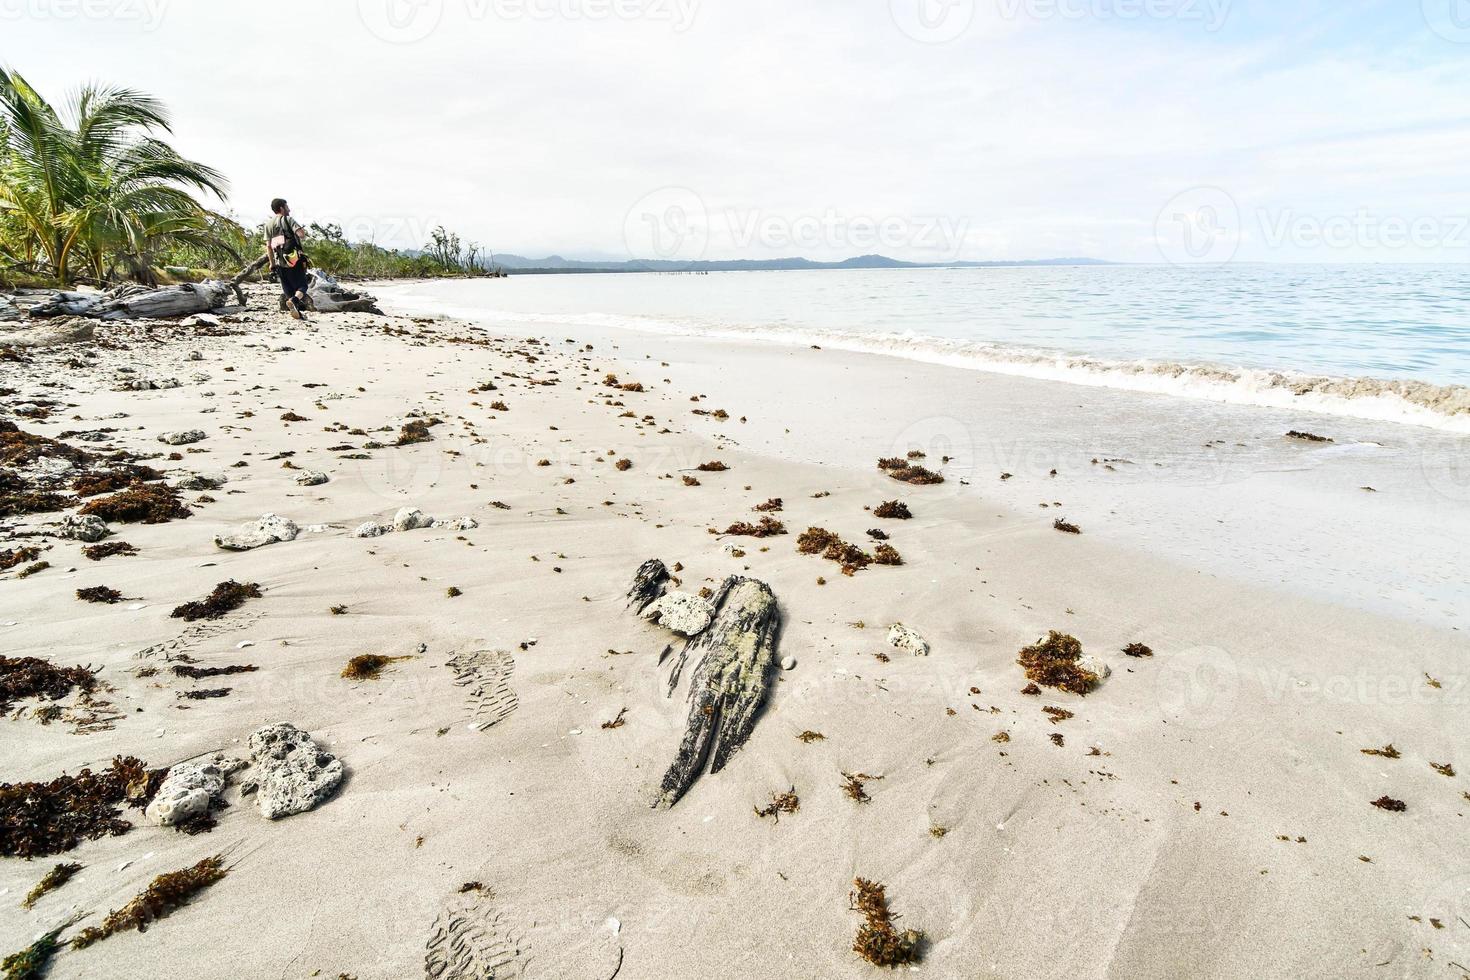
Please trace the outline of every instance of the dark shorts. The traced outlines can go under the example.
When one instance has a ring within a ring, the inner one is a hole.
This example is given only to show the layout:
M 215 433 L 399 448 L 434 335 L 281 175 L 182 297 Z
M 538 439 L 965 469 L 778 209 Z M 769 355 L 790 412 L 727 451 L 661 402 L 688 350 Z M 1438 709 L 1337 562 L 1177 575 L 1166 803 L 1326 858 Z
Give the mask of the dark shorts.
M 294 268 L 278 268 L 277 272 L 283 295 L 290 296 L 299 290 L 304 294 L 307 290 L 307 271 L 304 265 L 299 264 Z

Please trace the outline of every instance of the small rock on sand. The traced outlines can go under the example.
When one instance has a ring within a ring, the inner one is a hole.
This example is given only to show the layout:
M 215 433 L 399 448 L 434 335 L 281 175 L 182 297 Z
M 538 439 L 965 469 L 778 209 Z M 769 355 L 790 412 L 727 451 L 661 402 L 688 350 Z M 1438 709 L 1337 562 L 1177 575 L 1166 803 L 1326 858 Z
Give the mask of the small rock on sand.
M 428 527 L 433 524 L 433 519 L 417 508 L 404 507 L 397 512 L 393 520 L 393 526 L 395 530 L 402 531 Z
M 311 810 L 329 797 L 341 782 L 344 772 L 341 761 L 317 745 L 308 733 L 287 722 L 260 728 L 249 736 L 248 744 L 259 774 L 255 780 L 260 810 L 267 819 L 274 819 Z
M 296 477 L 296 481 L 299 485 L 308 487 L 321 485 L 327 483 L 330 478 L 324 473 L 319 471 L 307 470 L 302 472 Z
M 788 656 L 781 660 L 781 668 L 785 671 L 789 671 L 795 668 L 797 664 L 796 657 Z
M 894 624 L 889 631 L 887 638 L 889 645 L 917 656 L 927 656 L 930 651 L 929 643 L 920 635 L 902 624 Z
M 248 550 L 281 541 L 291 541 L 297 536 L 299 529 L 295 522 L 289 519 L 272 514 L 265 514 L 259 520 L 245 523 L 235 534 L 215 536 L 214 541 L 215 545 L 223 550 L 240 551 Z
M 158 441 L 171 445 L 184 445 L 198 442 L 206 439 L 206 433 L 201 430 L 191 429 L 161 433 L 157 437 Z
M 111 531 L 102 519 L 94 515 L 86 515 L 68 514 L 55 527 L 55 534 L 62 538 L 90 543 L 99 541 L 110 535 Z
M 176 485 L 178 489 L 189 491 L 203 491 L 219 489 L 227 483 L 227 477 L 222 474 L 192 474 L 178 481 Z
M 146 809 L 145 814 L 153 822 L 162 826 L 171 826 L 209 814 L 213 800 L 223 792 L 226 784 L 226 773 L 214 763 L 181 763 L 170 768 L 157 793 Z
M 350 532 L 350 537 L 361 538 L 374 538 L 391 532 L 393 528 L 376 522 L 368 521 L 360 525 Z
M 704 631 L 709 625 L 715 614 L 713 603 L 701 596 L 679 592 L 669 592 L 658 598 L 644 611 L 644 617 L 682 636 L 693 637 Z

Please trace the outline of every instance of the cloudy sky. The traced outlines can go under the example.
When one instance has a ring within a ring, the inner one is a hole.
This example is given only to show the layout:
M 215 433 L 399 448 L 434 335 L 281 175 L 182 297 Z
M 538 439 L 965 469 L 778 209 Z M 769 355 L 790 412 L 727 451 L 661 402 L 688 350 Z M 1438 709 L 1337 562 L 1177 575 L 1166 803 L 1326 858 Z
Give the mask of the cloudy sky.
M 290 197 L 298 218 L 341 223 L 353 237 L 413 247 L 438 223 L 496 250 L 534 256 L 724 258 L 799 254 L 828 259 L 875 251 L 910 259 L 1002 260 L 1081 255 L 1123 261 L 1470 261 L 1470 0 L 250 0 L 0 0 L 0 59 L 56 98 L 85 78 L 144 89 L 173 108 L 177 146 L 231 176 L 230 209 L 258 221 L 274 195 Z

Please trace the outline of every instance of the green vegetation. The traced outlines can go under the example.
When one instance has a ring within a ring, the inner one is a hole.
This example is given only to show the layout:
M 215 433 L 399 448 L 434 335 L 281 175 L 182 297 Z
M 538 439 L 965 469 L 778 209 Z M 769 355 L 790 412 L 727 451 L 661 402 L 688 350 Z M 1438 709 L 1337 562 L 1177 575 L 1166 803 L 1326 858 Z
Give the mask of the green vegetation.
M 229 186 L 222 172 L 181 155 L 163 139 L 172 133 L 168 112 L 159 99 L 132 89 L 86 84 L 57 108 L 16 72 L 0 67 L 0 285 L 102 285 L 131 280 L 151 285 L 233 275 L 263 253 L 265 220 L 248 228 L 234 216 L 209 208 L 199 198 L 222 200 Z M 349 242 L 338 224 L 312 224 L 307 246 L 313 265 L 331 275 L 349 278 L 414 278 L 505 275 L 487 251 L 439 225 L 419 252 L 398 251 L 367 242 Z

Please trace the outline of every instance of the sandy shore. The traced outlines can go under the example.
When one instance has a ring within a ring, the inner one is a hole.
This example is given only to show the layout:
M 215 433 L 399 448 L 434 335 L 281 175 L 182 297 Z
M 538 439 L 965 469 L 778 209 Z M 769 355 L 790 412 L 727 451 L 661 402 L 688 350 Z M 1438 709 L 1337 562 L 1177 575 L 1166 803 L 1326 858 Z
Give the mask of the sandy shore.
M 251 731 L 284 720 L 308 731 L 346 766 L 341 788 L 316 809 L 268 822 L 234 781 L 212 832 L 187 836 L 128 811 L 135 828 L 50 857 L 0 859 L 0 949 L 15 950 L 78 913 L 91 926 L 162 874 L 224 852 L 230 873 L 163 921 L 57 957 L 51 976 L 339 977 L 870 977 L 886 975 L 850 950 L 862 918 L 848 906 L 855 876 L 883 882 L 900 925 L 926 934 L 918 971 L 934 977 L 1458 977 L 1470 962 L 1470 858 L 1463 857 L 1470 783 L 1432 766 L 1465 767 L 1466 640 L 1458 618 L 1400 615 L 1230 575 L 1094 530 L 1108 513 L 1064 472 L 979 476 L 976 460 L 924 444 L 946 484 L 910 487 L 875 468 L 906 423 L 805 460 L 745 448 L 785 412 L 779 390 L 745 404 L 726 401 L 716 371 L 578 336 L 344 313 L 302 325 L 256 308 L 211 337 L 183 328 L 100 327 L 95 359 L 62 349 L 3 364 L 9 406 L 54 399 L 48 419 L 5 416 L 29 433 L 116 429 L 77 448 L 126 450 L 176 480 L 194 472 L 228 476 L 186 520 L 112 526 L 139 554 L 87 561 L 76 541 L 21 537 L 0 546 L 39 545 L 47 570 L 0 575 L 0 653 L 95 667 L 118 717 L 102 731 L 39 723 L 34 699 L 5 718 L 5 781 L 46 780 L 130 754 L 157 768 L 218 752 L 245 757 Z M 689 713 L 682 693 L 665 696 L 671 633 L 626 611 L 624 594 L 640 562 L 660 557 L 693 593 L 738 573 L 769 583 L 783 612 L 779 670 L 749 743 L 669 810 L 652 808 Z M 1073 635 L 1112 672 L 1092 694 L 1027 694 L 1017 652 L 1052 629 Z M 871 550 L 867 529 L 882 528 L 905 562 L 843 575 L 836 564 L 797 551 L 796 536 L 815 525 Z M 263 592 L 220 619 L 188 626 L 169 612 L 231 578 Z M 212 539 L 268 512 L 295 520 L 300 536 L 246 552 L 219 551 Z M 479 526 L 424 528 L 359 539 L 348 532 L 406 507 Z M 756 539 L 714 535 L 773 497 L 789 534 Z M 85 866 L 71 881 L 22 912 L 21 899 L 57 860 Z M 343 665 L 361 653 L 400 657 L 376 680 L 343 680 Z M 199 666 L 256 665 L 257 671 L 195 682 L 171 674 L 183 655 Z M 899 621 L 923 635 L 932 650 L 919 658 L 885 643 Z M 440 419 L 427 442 L 391 445 L 412 414 Z M 158 434 L 191 428 L 206 434 L 170 461 Z M 790 789 L 801 807 L 775 821 L 751 812 Z M 79 602 L 75 590 L 105 584 L 126 597 L 112 605 Z M 864 509 L 897 497 L 914 519 L 883 522 Z M 866 803 L 843 794 L 844 773 L 869 773 Z M 59 514 L 5 520 L 10 534 L 37 530 Z M 116 390 L 133 378 L 178 379 L 179 388 Z M 182 691 L 226 687 L 228 696 L 189 701 Z M 299 486 L 302 470 L 325 472 L 328 483 Z M 1059 516 L 1082 524 L 1081 536 L 1057 532 Z M 1147 643 L 1153 658 L 1123 656 L 1129 643 Z M 1373 807 L 1384 796 L 1406 803 L 1403 813 Z M 608 372 L 643 392 L 606 387 Z M 1392 743 L 1399 758 L 1362 754 Z

